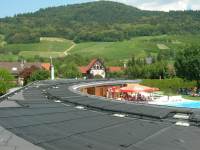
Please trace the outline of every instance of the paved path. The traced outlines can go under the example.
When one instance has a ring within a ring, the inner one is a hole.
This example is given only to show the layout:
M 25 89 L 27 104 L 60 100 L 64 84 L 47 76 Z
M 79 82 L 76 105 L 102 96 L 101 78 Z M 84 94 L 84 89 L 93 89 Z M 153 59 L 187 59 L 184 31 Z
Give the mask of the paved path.
M 75 46 L 75 43 L 73 46 L 68 49 L 68 50 L 63 53 L 67 56 L 67 52 Z

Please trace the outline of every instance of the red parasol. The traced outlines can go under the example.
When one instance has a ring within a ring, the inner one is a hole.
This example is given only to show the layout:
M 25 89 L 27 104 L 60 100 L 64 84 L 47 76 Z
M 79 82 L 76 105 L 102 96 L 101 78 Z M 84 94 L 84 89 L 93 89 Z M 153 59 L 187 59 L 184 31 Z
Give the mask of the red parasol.
M 155 91 L 159 91 L 159 89 L 155 87 L 151 87 L 151 88 L 153 91 L 152 96 L 154 92 Z
M 111 86 L 109 86 L 108 89 L 113 89 L 117 87 Z
M 124 87 L 119 89 L 121 89 L 121 92 L 141 92 L 152 91 L 152 88 L 149 87 L 136 84 L 135 85 Z
M 159 89 L 155 87 L 151 87 L 152 90 L 155 91 L 159 91 Z
M 112 91 L 117 93 L 121 92 L 121 89 L 112 89 Z

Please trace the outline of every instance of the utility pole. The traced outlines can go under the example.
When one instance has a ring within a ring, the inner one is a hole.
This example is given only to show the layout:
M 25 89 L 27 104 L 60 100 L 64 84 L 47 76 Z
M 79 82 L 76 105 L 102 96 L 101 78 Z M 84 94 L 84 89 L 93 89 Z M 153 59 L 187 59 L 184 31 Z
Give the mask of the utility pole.
M 77 66 L 76 68 L 76 80 L 77 78 Z
M 54 68 L 52 62 L 52 57 L 50 57 L 51 61 L 51 80 L 54 80 Z

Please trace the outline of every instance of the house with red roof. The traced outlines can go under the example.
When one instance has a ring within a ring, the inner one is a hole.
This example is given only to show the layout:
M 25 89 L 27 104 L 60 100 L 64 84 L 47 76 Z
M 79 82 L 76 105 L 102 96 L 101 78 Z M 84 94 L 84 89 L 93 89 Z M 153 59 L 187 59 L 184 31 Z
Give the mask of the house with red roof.
M 33 65 L 40 69 L 51 70 L 50 65 L 50 63 L 38 63 L 40 62 L 32 63 L 28 63 L 24 60 L 22 60 L 20 64 L 20 62 L 0 62 L 0 69 L 3 68 L 7 69 L 15 78 L 13 81 L 13 82 L 18 83 L 23 85 L 23 78 L 19 76 L 19 72 L 20 72 L 26 68 L 30 68 Z
M 46 70 L 49 70 L 50 72 L 51 68 L 51 64 L 49 63 L 42 63 L 42 68 Z
M 172 67 L 174 66 L 168 65 L 170 70 L 174 70 L 176 68 Z
M 122 71 L 122 67 L 106 67 L 102 61 L 98 58 L 96 58 L 92 60 L 88 65 L 89 66 L 81 66 L 76 68 L 80 69 L 81 72 L 84 77 L 86 77 L 92 74 L 94 77 L 98 75 L 102 77 L 103 78 L 105 78 L 106 73 L 106 69 L 108 69 L 109 68 L 111 72 L 118 71 Z

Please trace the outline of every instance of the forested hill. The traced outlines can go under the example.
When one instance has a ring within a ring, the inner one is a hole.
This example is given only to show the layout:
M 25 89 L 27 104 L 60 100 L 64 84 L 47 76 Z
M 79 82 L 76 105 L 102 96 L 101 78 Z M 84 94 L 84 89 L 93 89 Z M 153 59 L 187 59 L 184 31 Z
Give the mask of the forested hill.
M 140 9 L 117 2 L 107 1 L 100 1 L 96 2 L 91 2 L 78 4 L 41 9 L 34 13 L 18 14 L 13 17 L 0 18 L 0 34 L 6 34 L 5 40 L 9 43 L 30 43 L 39 42 L 39 37 L 43 36 L 46 37 L 60 37 L 72 40 L 75 42 L 98 41 L 123 41 L 124 39 L 128 39 L 135 36 L 162 35 L 163 34 L 177 35 L 188 34 L 196 34 L 200 33 L 200 11 L 171 11 L 169 12 L 140 10 Z
M 130 22 L 130 20 L 134 19 L 138 19 L 142 17 L 143 16 L 149 16 L 154 13 L 151 13 L 147 14 L 143 13 L 137 8 L 120 3 L 108 1 L 100 1 L 96 2 L 91 2 L 79 4 L 55 7 L 49 7 L 45 9 L 41 9 L 37 12 L 33 13 L 18 15 L 16 16 L 36 17 L 53 17 L 58 18 L 62 20 L 71 20 L 81 22 L 106 22 L 119 23 L 123 23 Z

